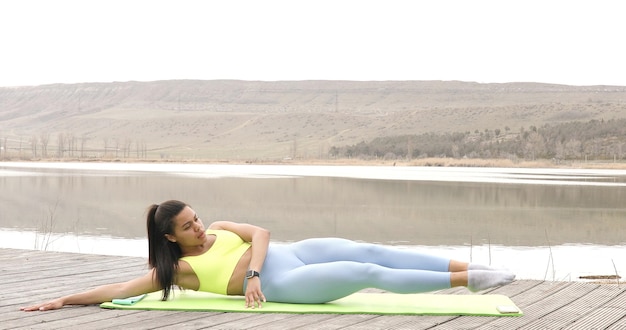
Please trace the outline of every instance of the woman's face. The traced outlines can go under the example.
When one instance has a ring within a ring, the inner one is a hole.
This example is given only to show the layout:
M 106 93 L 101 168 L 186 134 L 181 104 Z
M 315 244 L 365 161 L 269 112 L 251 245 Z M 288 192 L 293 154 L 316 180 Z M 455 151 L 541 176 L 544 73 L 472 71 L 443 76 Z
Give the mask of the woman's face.
M 166 234 L 166 238 L 171 241 L 178 243 L 181 247 L 188 246 L 196 246 L 205 243 L 206 239 L 205 229 L 203 224 L 193 209 L 187 206 L 174 218 L 174 234 Z

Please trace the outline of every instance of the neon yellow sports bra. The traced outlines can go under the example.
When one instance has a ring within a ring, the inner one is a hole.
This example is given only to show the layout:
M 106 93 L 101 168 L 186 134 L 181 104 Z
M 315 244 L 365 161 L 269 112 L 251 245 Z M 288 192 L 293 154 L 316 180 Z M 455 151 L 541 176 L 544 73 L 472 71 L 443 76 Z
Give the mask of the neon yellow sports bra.
M 244 241 L 236 234 L 232 232 L 223 230 L 216 230 L 206 229 L 206 235 L 215 235 L 216 239 L 211 247 L 203 254 L 196 256 L 188 256 L 180 258 L 188 263 L 196 274 L 200 283 L 198 291 L 210 292 L 221 294 L 227 294 L 227 290 L 228 284 L 237 264 L 242 256 L 250 247 L 250 243 Z

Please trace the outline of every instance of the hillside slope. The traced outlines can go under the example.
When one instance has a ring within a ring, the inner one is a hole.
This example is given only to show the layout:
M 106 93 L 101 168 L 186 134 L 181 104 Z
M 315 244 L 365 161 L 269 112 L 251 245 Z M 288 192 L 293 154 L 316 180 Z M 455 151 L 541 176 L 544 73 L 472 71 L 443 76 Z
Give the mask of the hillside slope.
M 356 143 L 382 136 L 431 132 L 478 131 L 509 128 L 516 131 L 523 127 L 579 120 L 626 118 L 626 86 L 571 86 L 529 83 L 489 84 L 449 81 L 392 81 L 370 82 L 340 81 L 290 81 L 272 82 L 219 80 L 211 81 L 173 81 L 64 84 L 10 88 L 0 88 L 0 137 L 6 152 L 28 157 L 42 154 L 42 140 L 47 139 L 47 155 L 95 156 L 204 159 L 281 159 L 285 157 L 325 158 L 330 147 Z M 63 145 L 63 153 L 59 152 L 58 144 Z

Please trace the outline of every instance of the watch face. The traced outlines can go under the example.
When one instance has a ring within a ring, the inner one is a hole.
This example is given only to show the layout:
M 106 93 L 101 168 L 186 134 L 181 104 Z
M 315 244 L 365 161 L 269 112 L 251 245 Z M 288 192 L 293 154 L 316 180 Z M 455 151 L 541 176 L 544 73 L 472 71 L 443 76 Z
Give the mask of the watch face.
M 250 279 L 251 278 L 257 276 L 259 276 L 259 273 L 255 271 L 251 270 L 248 270 L 246 273 L 246 278 Z

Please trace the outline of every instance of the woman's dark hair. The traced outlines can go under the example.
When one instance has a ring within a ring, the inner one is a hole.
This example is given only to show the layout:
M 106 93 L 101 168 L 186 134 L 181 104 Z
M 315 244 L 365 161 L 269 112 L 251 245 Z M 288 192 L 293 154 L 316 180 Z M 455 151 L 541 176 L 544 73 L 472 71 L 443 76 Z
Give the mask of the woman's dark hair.
M 174 219 L 187 205 L 186 203 L 174 200 L 169 200 L 158 205 L 154 204 L 149 207 L 147 213 L 147 229 L 149 249 L 149 256 L 148 258 L 150 267 L 155 269 L 156 279 L 162 288 L 163 292 L 162 300 L 167 300 L 175 281 L 175 275 L 178 269 L 178 260 L 182 256 L 182 252 L 178 244 L 170 241 L 166 238 L 165 234 L 173 234 L 175 223 Z

